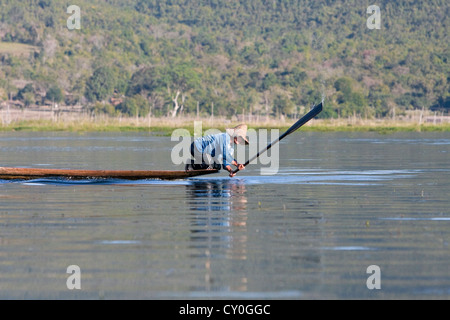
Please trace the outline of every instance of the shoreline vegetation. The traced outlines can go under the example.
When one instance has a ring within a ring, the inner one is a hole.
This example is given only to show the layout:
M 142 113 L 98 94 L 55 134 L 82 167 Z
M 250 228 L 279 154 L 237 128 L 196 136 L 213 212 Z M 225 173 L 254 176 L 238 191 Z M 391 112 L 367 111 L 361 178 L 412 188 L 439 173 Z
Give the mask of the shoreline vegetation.
M 49 112 L 21 110 L 0 110 L 0 132 L 24 131 L 47 132 L 55 131 L 76 132 L 151 132 L 156 134 L 169 135 L 176 129 L 186 129 L 193 135 L 195 122 L 200 121 L 203 132 L 209 129 L 217 129 L 221 131 L 241 123 L 246 123 L 251 129 L 278 129 L 282 131 L 287 129 L 298 119 L 284 118 L 274 119 L 263 116 L 259 117 L 247 118 L 241 115 L 230 119 L 223 117 L 202 117 L 182 116 L 174 118 L 170 117 L 139 117 L 109 116 L 104 114 L 96 115 L 86 113 L 64 112 Z M 423 116 L 419 117 L 400 117 L 396 119 L 389 118 L 381 119 L 364 119 L 357 117 L 334 119 L 313 119 L 302 127 L 301 131 L 318 132 L 375 132 L 382 133 L 405 132 L 450 132 L 450 122 L 448 117 Z

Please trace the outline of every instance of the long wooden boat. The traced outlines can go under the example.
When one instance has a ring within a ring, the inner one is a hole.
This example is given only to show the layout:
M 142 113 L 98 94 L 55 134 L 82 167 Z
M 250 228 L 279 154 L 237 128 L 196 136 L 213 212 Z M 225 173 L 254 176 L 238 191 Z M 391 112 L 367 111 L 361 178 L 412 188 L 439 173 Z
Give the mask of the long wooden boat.
M 90 179 L 121 179 L 130 180 L 153 179 L 171 180 L 180 179 L 216 173 L 219 171 L 217 170 L 211 170 L 175 171 L 153 170 L 154 171 L 136 170 L 77 170 L 55 169 L 25 168 L 0 167 L 0 179 L 7 180 L 30 180 L 44 178 L 60 178 L 73 180 Z

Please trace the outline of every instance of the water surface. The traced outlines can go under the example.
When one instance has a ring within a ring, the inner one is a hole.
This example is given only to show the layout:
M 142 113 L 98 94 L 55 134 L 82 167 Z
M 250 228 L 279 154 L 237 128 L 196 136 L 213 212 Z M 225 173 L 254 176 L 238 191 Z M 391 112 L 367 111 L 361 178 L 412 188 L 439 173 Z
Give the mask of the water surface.
M 0 298 L 66 298 L 106 299 L 110 298 L 167 299 L 191 298 L 248 299 L 448 299 L 450 295 L 449 249 L 450 197 L 449 161 L 450 137 L 448 133 L 400 133 L 389 135 L 370 133 L 299 133 L 286 138 L 280 145 L 280 171 L 274 176 L 260 176 L 261 165 L 252 165 L 231 180 L 224 172 L 216 175 L 177 181 L 144 180 L 140 181 L 109 180 L 71 181 L 56 179 L 0 182 Z M 154 170 L 183 169 L 170 162 L 171 149 L 175 143 L 168 138 L 142 133 L 88 133 L 0 133 L 1 166 L 46 168 Z M 81 290 L 68 290 L 66 285 L 68 265 L 78 265 L 81 270 Z M 369 265 L 378 265 L 381 271 L 381 290 L 369 290 L 366 285 Z

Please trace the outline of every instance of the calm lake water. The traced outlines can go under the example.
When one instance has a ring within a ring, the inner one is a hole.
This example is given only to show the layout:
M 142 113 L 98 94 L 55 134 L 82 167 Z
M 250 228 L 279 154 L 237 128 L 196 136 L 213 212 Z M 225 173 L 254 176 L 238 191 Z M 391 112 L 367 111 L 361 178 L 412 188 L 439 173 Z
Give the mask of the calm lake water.
M 260 176 L 261 165 L 252 165 L 231 180 L 224 172 L 215 175 L 179 181 L 64 181 L 60 180 L 0 181 L 0 299 L 18 299 L 81 298 L 90 299 L 201 299 L 450 299 L 450 133 L 403 133 L 384 135 L 373 133 L 300 133 L 285 138 L 280 145 L 280 170 L 275 176 Z M 0 133 L 0 166 L 85 169 L 184 169 L 170 162 L 171 149 L 176 143 L 165 137 L 142 133 L 20 133 Z M 68 290 L 66 284 L 69 265 L 78 265 L 81 271 L 81 290 Z M 368 290 L 367 279 L 373 275 L 366 270 L 371 264 L 379 267 L 381 289 Z

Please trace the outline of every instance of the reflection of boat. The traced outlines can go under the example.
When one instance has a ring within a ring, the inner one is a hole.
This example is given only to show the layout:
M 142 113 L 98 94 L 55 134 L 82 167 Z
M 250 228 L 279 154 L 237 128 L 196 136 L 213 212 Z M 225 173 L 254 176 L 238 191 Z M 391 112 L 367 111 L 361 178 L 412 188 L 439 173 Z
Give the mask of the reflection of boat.
M 79 170 L 57 169 L 16 168 L 0 167 L 0 179 L 7 180 L 27 180 L 52 177 L 76 180 L 83 179 L 98 179 L 102 178 L 111 179 L 124 179 L 129 180 L 152 179 L 161 179 L 166 180 L 183 179 L 191 177 L 215 173 L 219 170 L 211 170 L 179 171 L 172 171 L 154 170 L 150 171 L 144 170 Z

